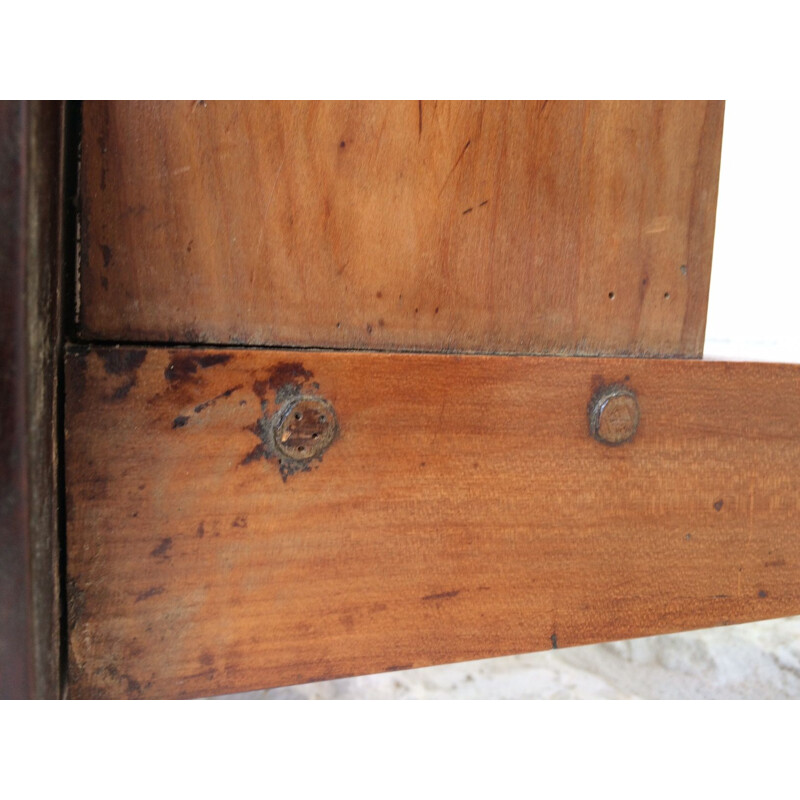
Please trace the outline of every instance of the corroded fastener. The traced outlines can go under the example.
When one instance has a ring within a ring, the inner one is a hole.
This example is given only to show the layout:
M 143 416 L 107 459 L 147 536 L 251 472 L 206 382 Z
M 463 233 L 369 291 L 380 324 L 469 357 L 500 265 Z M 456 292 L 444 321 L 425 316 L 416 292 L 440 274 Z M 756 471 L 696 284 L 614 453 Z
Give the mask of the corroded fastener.
M 299 397 L 286 405 L 280 412 L 275 421 L 273 426 L 275 448 L 279 454 L 294 461 L 303 462 L 321 455 L 334 439 L 337 425 L 335 414 L 332 407 L 327 401 L 314 397 Z
M 618 445 L 630 440 L 636 432 L 640 417 L 639 403 L 635 391 L 621 385 L 613 385 L 602 388 L 592 399 L 589 406 L 589 423 L 591 435 L 599 441 L 609 445 Z

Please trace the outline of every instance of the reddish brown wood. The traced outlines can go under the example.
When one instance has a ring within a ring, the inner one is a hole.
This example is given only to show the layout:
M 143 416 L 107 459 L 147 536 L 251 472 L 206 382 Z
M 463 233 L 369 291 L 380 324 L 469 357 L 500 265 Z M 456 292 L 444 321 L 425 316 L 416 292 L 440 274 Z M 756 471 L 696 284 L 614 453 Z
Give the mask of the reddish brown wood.
M 190 697 L 669 632 L 800 613 L 800 433 L 800 366 L 628 359 L 502 357 L 261 351 L 102 348 L 74 351 L 67 360 L 67 457 L 72 697 Z M 298 394 L 325 398 L 335 410 L 338 433 L 320 459 L 303 465 L 280 463 L 264 422 Z M 634 439 L 614 447 L 600 443 L 589 433 L 588 404 L 602 386 L 619 383 L 636 391 L 642 415 Z
M 131 103 L 95 102 L 84 104 L 82 204 L 81 334 L 93 340 L 240 343 L 337 348 L 514 353 L 700 355 L 702 351 L 711 260 L 723 114 L 722 102 L 409 102 Z

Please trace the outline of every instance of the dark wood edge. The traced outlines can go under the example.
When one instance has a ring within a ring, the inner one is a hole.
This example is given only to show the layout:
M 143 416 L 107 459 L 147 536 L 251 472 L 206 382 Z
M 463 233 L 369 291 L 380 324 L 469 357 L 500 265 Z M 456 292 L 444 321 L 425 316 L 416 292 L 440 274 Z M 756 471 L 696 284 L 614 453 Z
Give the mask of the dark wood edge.
M 0 698 L 55 698 L 61 695 L 61 604 L 59 442 L 60 401 L 58 391 L 62 341 L 61 286 L 67 233 L 64 222 L 65 172 L 65 102 L 0 101 L 0 365 L 0 619 Z

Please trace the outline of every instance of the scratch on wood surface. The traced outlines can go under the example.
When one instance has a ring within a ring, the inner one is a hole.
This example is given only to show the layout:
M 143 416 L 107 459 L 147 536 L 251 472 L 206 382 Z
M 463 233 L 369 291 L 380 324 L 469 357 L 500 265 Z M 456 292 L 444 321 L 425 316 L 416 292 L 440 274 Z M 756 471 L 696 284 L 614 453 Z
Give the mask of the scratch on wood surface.
M 447 599 L 454 597 L 460 594 L 460 590 L 452 590 L 450 591 L 422 596 L 424 597 L 420 598 L 424 601 Z
M 439 196 L 440 196 L 448 182 L 453 173 L 458 166 L 471 143 L 471 140 L 468 140 L 465 145 L 460 154 L 453 165 L 444 182 L 439 192 Z

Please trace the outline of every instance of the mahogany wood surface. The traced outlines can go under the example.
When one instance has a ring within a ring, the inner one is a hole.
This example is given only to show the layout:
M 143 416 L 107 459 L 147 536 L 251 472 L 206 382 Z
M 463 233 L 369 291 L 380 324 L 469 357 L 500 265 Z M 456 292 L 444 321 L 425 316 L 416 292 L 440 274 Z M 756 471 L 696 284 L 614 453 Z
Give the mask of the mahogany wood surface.
M 352 349 L 512 353 L 617 354 L 699 356 L 702 351 L 710 273 L 724 103 L 715 101 L 627 102 L 190 102 L 87 102 L 83 108 L 80 333 L 85 340 L 274 345 Z
M 74 349 L 67 357 L 66 435 L 71 697 L 192 697 L 800 614 L 800 366 L 635 359 L 556 358 L 121 347 Z M 610 447 L 590 434 L 587 410 L 592 397 L 615 383 L 635 392 L 641 415 L 632 440 Z M 277 414 L 295 455 L 321 425 L 336 425 L 330 446 L 303 470 L 268 446 L 271 418 Z M 298 397 L 317 413 L 308 425 L 279 416 Z

